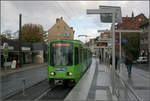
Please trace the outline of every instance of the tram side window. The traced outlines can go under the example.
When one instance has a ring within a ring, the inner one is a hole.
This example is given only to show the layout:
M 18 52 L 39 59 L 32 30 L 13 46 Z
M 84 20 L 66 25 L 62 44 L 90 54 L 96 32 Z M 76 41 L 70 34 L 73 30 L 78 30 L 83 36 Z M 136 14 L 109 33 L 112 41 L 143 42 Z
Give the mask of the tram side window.
M 82 63 L 82 52 L 83 54 L 82 50 L 84 49 L 80 48 L 80 63 Z
M 52 55 L 53 53 L 53 51 L 52 46 L 50 50 L 49 49 L 50 53 L 49 56 L 50 54 L 50 65 L 53 66 L 54 66 L 54 58 L 53 60 L 54 56 Z
M 75 48 L 75 65 L 79 64 L 79 53 L 78 48 Z
M 84 49 L 84 59 L 86 62 L 87 58 L 87 51 L 88 50 Z

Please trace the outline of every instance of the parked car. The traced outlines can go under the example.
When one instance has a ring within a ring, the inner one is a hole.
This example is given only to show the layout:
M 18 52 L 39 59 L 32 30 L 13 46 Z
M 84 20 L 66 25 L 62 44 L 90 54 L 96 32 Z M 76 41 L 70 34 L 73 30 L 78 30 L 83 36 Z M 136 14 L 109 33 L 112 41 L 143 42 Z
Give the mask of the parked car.
M 137 60 L 138 63 L 147 63 L 148 62 L 147 57 L 139 57 Z

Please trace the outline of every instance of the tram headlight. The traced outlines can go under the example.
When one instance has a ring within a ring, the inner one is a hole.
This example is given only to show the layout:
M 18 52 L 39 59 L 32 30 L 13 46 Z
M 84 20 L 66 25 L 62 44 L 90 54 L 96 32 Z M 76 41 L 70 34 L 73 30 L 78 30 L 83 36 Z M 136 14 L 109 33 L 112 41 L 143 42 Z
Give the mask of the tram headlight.
M 67 74 L 68 76 L 72 76 L 72 72 L 68 72 Z
M 50 75 L 55 75 L 55 72 L 51 72 Z

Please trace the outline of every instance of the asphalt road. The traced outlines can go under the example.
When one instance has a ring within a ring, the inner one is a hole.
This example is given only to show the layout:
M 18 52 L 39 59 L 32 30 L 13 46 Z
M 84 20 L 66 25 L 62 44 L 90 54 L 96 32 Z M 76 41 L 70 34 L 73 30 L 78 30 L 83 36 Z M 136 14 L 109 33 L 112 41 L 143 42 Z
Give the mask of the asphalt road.
M 40 82 L 24 90 L 24 93 L 21 91 L 16 94 L 5 99 L 6 100 L 20 100 L 18 101 L 23 100 L 32 100 L 37 99 L 37 97 L 41 95 L 43 93 L 48 89 L 52 87 L 53 86 L 49 85 L 48 80 L 44 80 Z
M 39 83 L 37 83 L 41 81 L 47 79 L 47 68 L 48 70 L 47 66 L 39 66 L 39 67 L 28 70 L 25 71 L 12 74 L 6 77 L 1 78 L 1 86 L 2 92 L 0 92 L 1 93 L 3 97 L 7 95 L 10 95 L 17 91 L 17 90 L 21 90 L 23 86 L 23 79 L 27 80 L 26 81 L 25 86 L 28 87 L 32 85 L 36 84 L 35 86 L 30 88 L 30 91 L 28 88 L 25 93 L 26 96 L 23 96 L 19 91 L 18 95 L 14 96 L 8 99 L 20 99 L 18 100 L 25 99 L 34 99 L 47 89 L 50 87 L 47 81 L 46 81 Z M 148 65 L 144 64 L 134 64 L 132 70 L 132 74 L 131 78 L 128 78 L 127 71 L 127 70 L 125 66 L 122 68 L 122 75 L 124 79 L 134 90 L 137 95 L 141 97 L 144 101 L 149 101 L 150 99 L 150 95 L 149 97 L 150 91 L 150 71 L 147 70 L 149 70 Z M 48 100 L 49 99 L 54 100 L 63 99 L 66 95 L 71 89 L 69 88 L 64 88 L 60 86 L 59 87 L 51 92 L 47 92 L 49 93 L 40 99 L 44 100 Z
M 24 82 L 23 84 L 23 80 L 25 80 L 25 87 L 29 87 L 43 80 L 48 78 L 48 76 L 47 65 L 43 66 L 38 66 L 35 68 L 27 70 L 20 72 L 15 73 L 8 76 L 4 77 L 1 78 L 1 91 L 0 93 L 2 94 L 0 94 L 2 98 L 6 98 L 4 97 L 9 96 L 20 90 L 22 90 Z
M 64 99 L 70 91 L 71 91 L 72 87 L 63 86 L 63 85 L 56 86 L 48 83 L 48 80 L 44 80 L 39 83 L 35 84 L 35 85 L 30 87 L 26 89 L 25 88 L 25 92 L 24 95 L 22 91 L 17 93 L 17 94 L 14 95 L 7 98 L 8 99 L 4 99 L 5 101 L 10 100 L 8 101 L 16 100 L 14 101 L 27 100 L 41 101 L 45 100 L 43 101 L 48 101 L 52 100 L 50 101 L 59 100 L 64 100 Z

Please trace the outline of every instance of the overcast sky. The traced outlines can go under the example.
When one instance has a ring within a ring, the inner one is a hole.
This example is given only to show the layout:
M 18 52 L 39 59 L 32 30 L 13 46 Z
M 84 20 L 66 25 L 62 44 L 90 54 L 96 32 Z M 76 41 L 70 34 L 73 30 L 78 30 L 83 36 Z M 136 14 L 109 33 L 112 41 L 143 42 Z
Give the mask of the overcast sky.
M 22 25 L 27 23 L 40 24 L 42 25 L 45 31 L 52 27 L 55 23 L 56 22 L 56 18 L 60 18 L 62 16 L 69 26 L 74 28 L 75 32 L 75 39 L 79 39 L 83 41 L 87 40 L 85 39 L 87 38 L 81 37 L 77 38 L 79 37 L 77 36 L 82 34 L 90 36 L 86 39 L 93 38 L 99 35 L 97 32 L 98 29 L 108 29 L 110 28 L 110 24 L 101 23 L 99 15 L 87 15 L 86 13 L 86 9 L 98 9 L 99 5 L 112 6 L 120 6 L 122 11 L 122 16 L 127 16 L 125 15 L 131 16 L 132 11 L 133 11 L 135 16 L 141 13 L 142 13 L 147 17 L 149 18 L 149 1 L 2 1 L 1 4 L 1 32 L 2 32 L 8 29 L 13 31 L 12 32 L 18 31 L 19 27 L 19 14 L 22 13 Z

